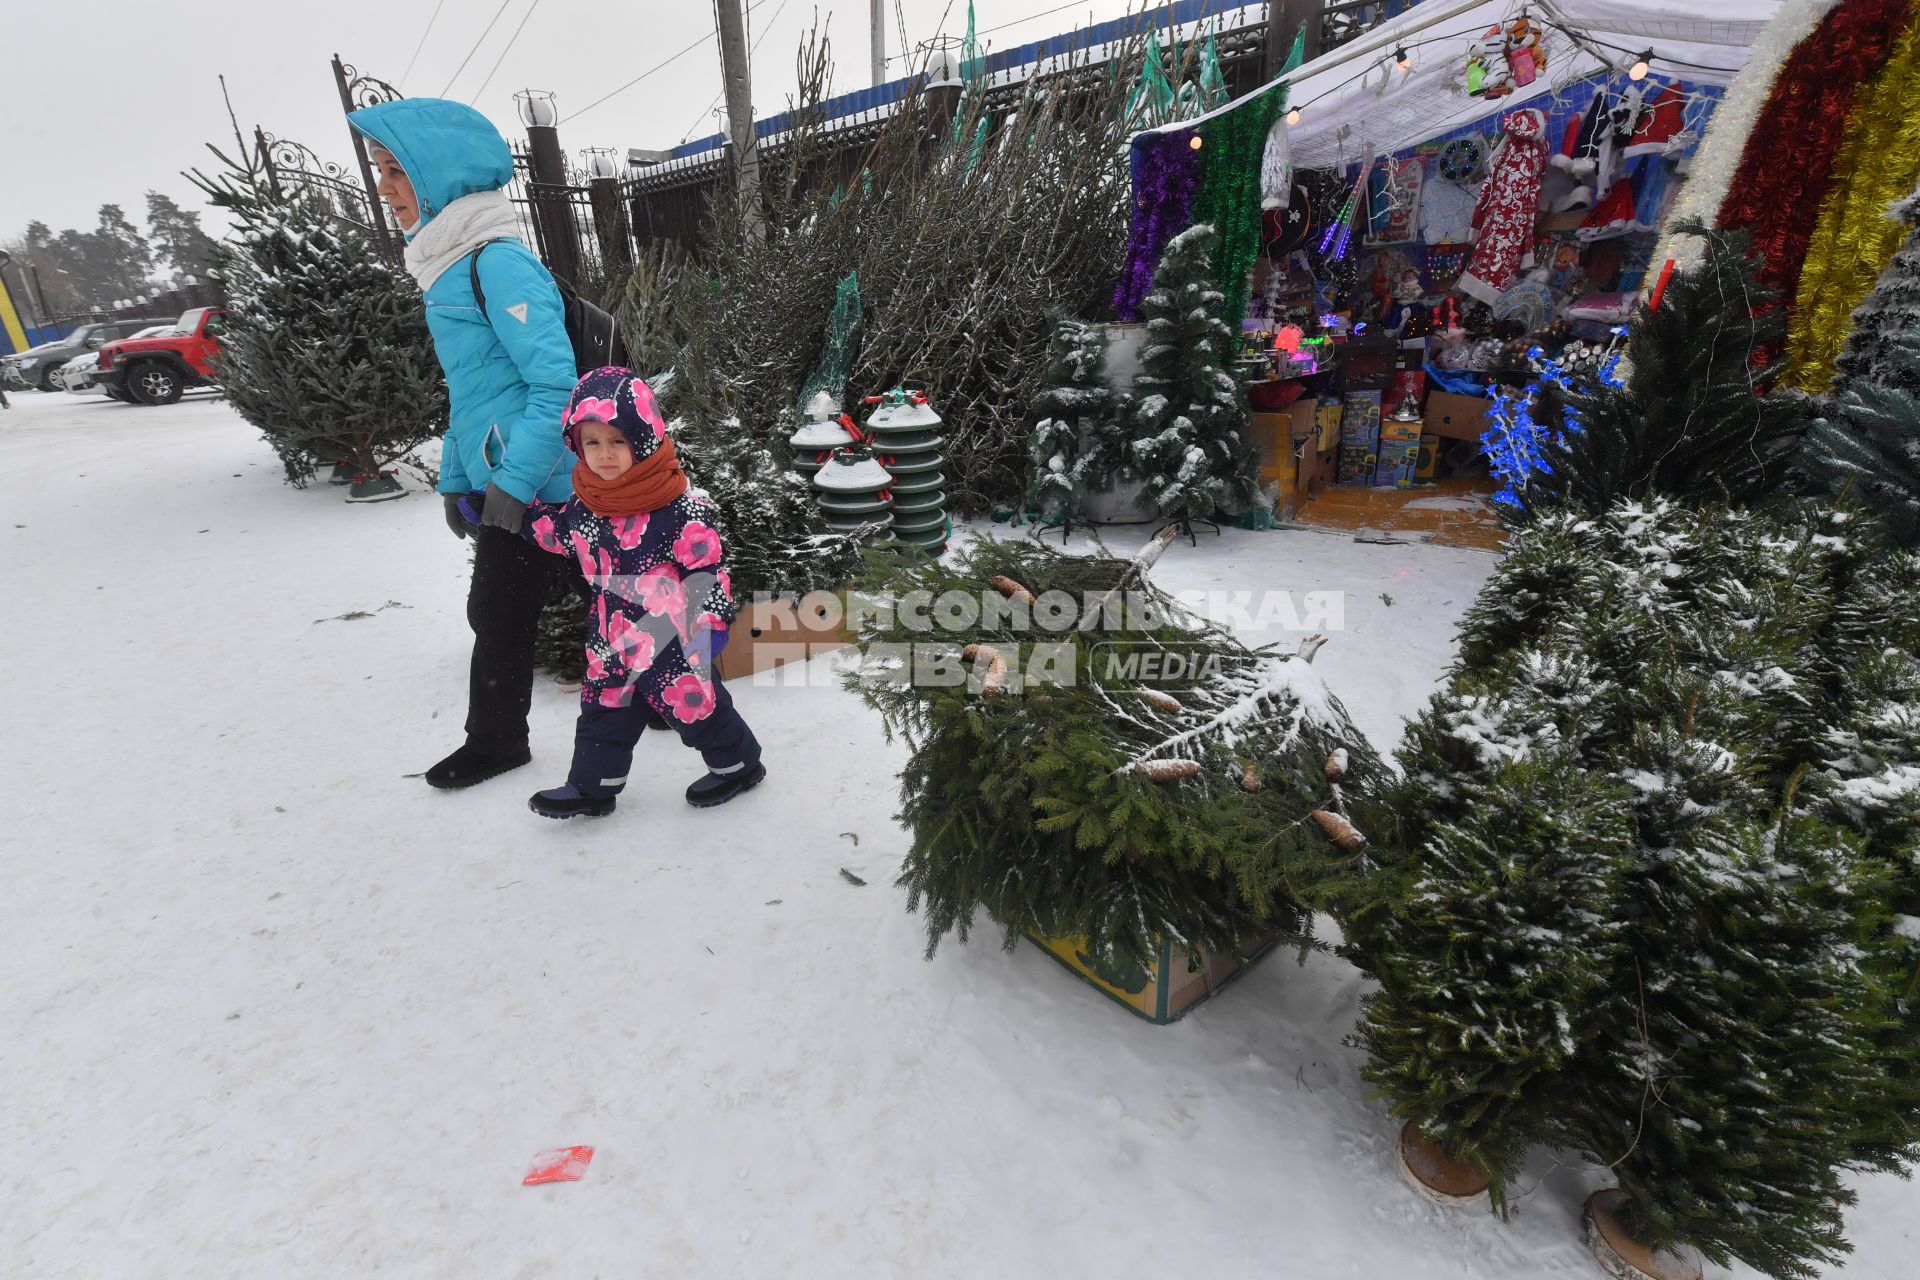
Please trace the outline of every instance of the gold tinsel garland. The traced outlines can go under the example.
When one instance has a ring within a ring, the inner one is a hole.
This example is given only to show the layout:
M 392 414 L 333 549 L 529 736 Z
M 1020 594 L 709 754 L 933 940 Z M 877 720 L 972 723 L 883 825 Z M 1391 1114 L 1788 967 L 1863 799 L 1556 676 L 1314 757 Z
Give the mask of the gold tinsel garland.
M 1853 129 L 1844 143 L 1806 255 L 1789 336 L 1790 382 L 1804 390 L 1823 393 L 1833 380 L 1836 359 L 1851 329 L 1851 313 L 1865 299 L 1901 242 L 1907 228 L 1887 216 L 1888 205 L 1909 194 L 1920 179 L 1920 37 L 1920 22 L 1913 22 L 1899 38 L 1890 59 L 1856 102 Z

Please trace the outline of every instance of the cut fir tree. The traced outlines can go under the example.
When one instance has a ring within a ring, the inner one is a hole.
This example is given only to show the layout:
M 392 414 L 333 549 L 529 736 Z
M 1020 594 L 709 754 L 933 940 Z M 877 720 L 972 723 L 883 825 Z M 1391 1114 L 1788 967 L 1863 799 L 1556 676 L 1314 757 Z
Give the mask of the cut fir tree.
M 239 415 L 260 430 L 282 461 L 289 483 L 303 485 L 319 467 L 340 464 L 371 481 L 446 427 L 448 407 L 444 378 L 430 338 L 418 288 L 368 237 L 310 199 L 281 190 L 269 173 L 230 162 L 228 171 L 215 178 L 191 175 L 214 205 L 228 211 L 236 226 L 218 250 L 218 269 L 231 298 L 218 366 L 224 396 Z
M 863 618 L 859 639 L 864 659 L 847 680 L 913 748 L 901 777 L 901 820 L 913 837 L 899 883 L 909 890 L 909 910 L 925 910 L 929 955 L 950 932 L 965 941 L 981 908 L 1002 927 L 1009 948 L 1024 934 L 1043 939 L 1085 939 L 1084 952 L 1106 969 L 1151 968 L 1164 942 L 1176 953 L 1232 956 L 1276 938 L 1307 941 L 1318 887 L 1360 856 L 1331 842 L 1314 812 L 1337 809 L 1326 761 L 1344 747 L 1344 771 L 1363 776 L 1379 763 L 1307 661 L 1248 648 L 1214 625 L 1198 623 L 1144 578 L 1144 562 L 1065 555 L 1038 544 L 978 540 L 940 562 L 877 563 L 860 594 L 874 600 L 922 598 L 943 603 L 930 615 L 905 607 Z M 1005 611 L 981 610 L 958 631 L 927 630 L 949 601 L 1002 601 Z M 1187 675 L 1169 680 L 1174 655 Z
M 1162 516 L 1186 522 L 1240 513 L 1255 502 L 1258 452 L 1244 435 L 1251 416 L 1243 388 L 1227 366 L 1234 353 L 1234 335 L 1219 315 L 1226 299 L 1212 281 L 1211 257 L 1218 238 L 1211 224 L 1199 223 L 1169 240 L 1156 269 L 1152 289 L 1140 307 L 1147 329 L 1125 425 L 1131 469 L 1145 482 L 1145 496 Z
M 1625 1198 L 1619 1220 L 1649 1249 L 1694 1248 L 1720 1264 L 1737 1258 L 1773 1276 L 1800 1276 L 1841 1256 L 1849 1169 L 1904 1170 L 1920 1152 L 1920 1024 L 1912 1002 L 1920 974 L 1920 873 L 1912 854 L 1920 791 L 1920 600 L 1907 586 L 1920 564 L 1878 545 L 1864 522 L 1843 512 L 1750 513 L 1658 503 L 1544 515 L 1521 531 L 1466 619 L 1457 676 L 1409 731 L 1401 776 L 1370 787 L 1357 816 L 1372 837 L 1371 880 L 1350 904 L 1332 895 L 1357 960 L 1379 978 L 1357 1038 L 1373 1054 L 1368 1078 L 1447 1152 L 1482 1164 L 1501 1203 L 1531 1143 L 1578 1147 L 1612 1171 Z

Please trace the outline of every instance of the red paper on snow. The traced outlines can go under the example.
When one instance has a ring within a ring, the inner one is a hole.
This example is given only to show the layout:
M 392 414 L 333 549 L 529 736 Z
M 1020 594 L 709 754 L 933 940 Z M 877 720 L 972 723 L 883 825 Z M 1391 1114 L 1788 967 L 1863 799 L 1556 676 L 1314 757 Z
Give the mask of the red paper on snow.
M 543 1151 L 536 1155 L 522 1185 L 538 1185 L 557 1182 L 577 1181 L 582 1178 L 594 1154 L 594 1148 L 590 1146 L 570 1146 Z

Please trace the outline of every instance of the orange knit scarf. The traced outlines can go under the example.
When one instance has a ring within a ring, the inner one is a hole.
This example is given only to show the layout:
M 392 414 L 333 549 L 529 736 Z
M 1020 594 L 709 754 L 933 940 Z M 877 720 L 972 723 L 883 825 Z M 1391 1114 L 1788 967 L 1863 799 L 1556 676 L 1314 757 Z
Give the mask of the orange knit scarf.
M 636 464 L 614 480 L 603 480 L 582 461 L 576 463 L 571 476 L 575 492 L 592 512 L 605 517 L 629 516 L 653 512 L 670 504 L 687 491 L 688 483 L 678 463 L 672 441 L 663 439 L 656 452 Z

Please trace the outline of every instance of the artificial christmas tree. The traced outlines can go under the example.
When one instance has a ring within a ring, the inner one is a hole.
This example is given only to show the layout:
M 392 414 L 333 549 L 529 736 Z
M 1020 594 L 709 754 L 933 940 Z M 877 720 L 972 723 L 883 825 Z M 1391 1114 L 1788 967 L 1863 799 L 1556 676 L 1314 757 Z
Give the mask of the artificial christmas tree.
M 1502 509 L 1520 522 L 1562 505 L 1598 514 L 1618 500 L 1667 496 L 1746 503 L 1762 499 L 1780 489 L 1808 420 L 1809 402 L 1797 393 L 1773 390 L 1786 321 L 1769 292 L 1757 283 L 1744 232 L 1700 231 L 1708 248 L 1701 264 L 1672 278 L 1656 311 L 1642 305 L 1628 332 L 1625 378 L 1577 375 L 1532 390 L 1545 392 L 1529 409 L 1524 442 L 1509 428 L 1506 441 L 1533 461 L 1502 490 Z
M 236 226 L 219 249 L 218 270 L 229 291 L 227 329 L 217 362 L 224 397 L 240 416 L 261 430 L 284 464 L 288 482 L 303 486 L 321 466 L 341 464 L 358 474 L 359 499 L 401 495 L 386 469 L 445 428 L 448 410 L 444 378 L 428 332 L 420 293 L 409 275 L 389 261 L 366 234 L 313 201 L 282 189 L 269 173 L 233 164 L 218 178 L 192 175 L 214 205 L 227 211 Z
M 1128 472 L 1129 460 L 1121 431 L 1118 399 L 1105 378 L 1107 339 L 1104 325 L 1063 318 L 1054 328 L 1049 363 L 1031 407 L 1037 420 L 1029 439 L 1030 476 L 1026 502 L 1044 518 L 1057 519 L 1069 526 L 1084 518 L 1083 496 Z
M 1200 223 L 1169 240 L 1156 269 L 1153 287 L 1141 305 L 1147 331 L 1128 419 L 1130 465 L 1145 481 L 1147 497 L 1161 515 L 1186 523 L 1244 511 L 1255 499 L 1258 454 L 1244 434 L 1251 415 L 1243 389 L 1227 366 L 1235 350 L 1233 334 L 1219 316 L 1225 297 L 1212 283 L 1211 255 L 1218 237 L 1210 224 Z
M 1578 1147 L 1611 1168 L 1624 1195 L 1614 1219 L 1652 1249 L 1695 1248 L 1719 1263 L 1736 1257 L 1774 1276 L 1800 1275 L 1838 1255 L 1849 1168 L 1900 1169 L 1920 1154 L 1920 1029 L 1912 1004 L 1920 969 L 1913 839 L 1920 778 L 1920 600 L 1896 585 L 1916 572 L 1913 556 L 1883 551 L 1857 518 L 1817 511 L 1759 514 L 1658 502 L 1544 514 L 1522 529 L 1466 619 L 1456 677 L 1409 733 L 1401 776 L 1369 789 L 1356 818 L 1373 843 L 1357 909 L 1331 895 L 1356 959 L 1380 979 L 1357 1039 L 1374 1053 L 1368 1075 L 1437 1143 L 1485 1166 L 1498 1204 L 1530 1142 Z

